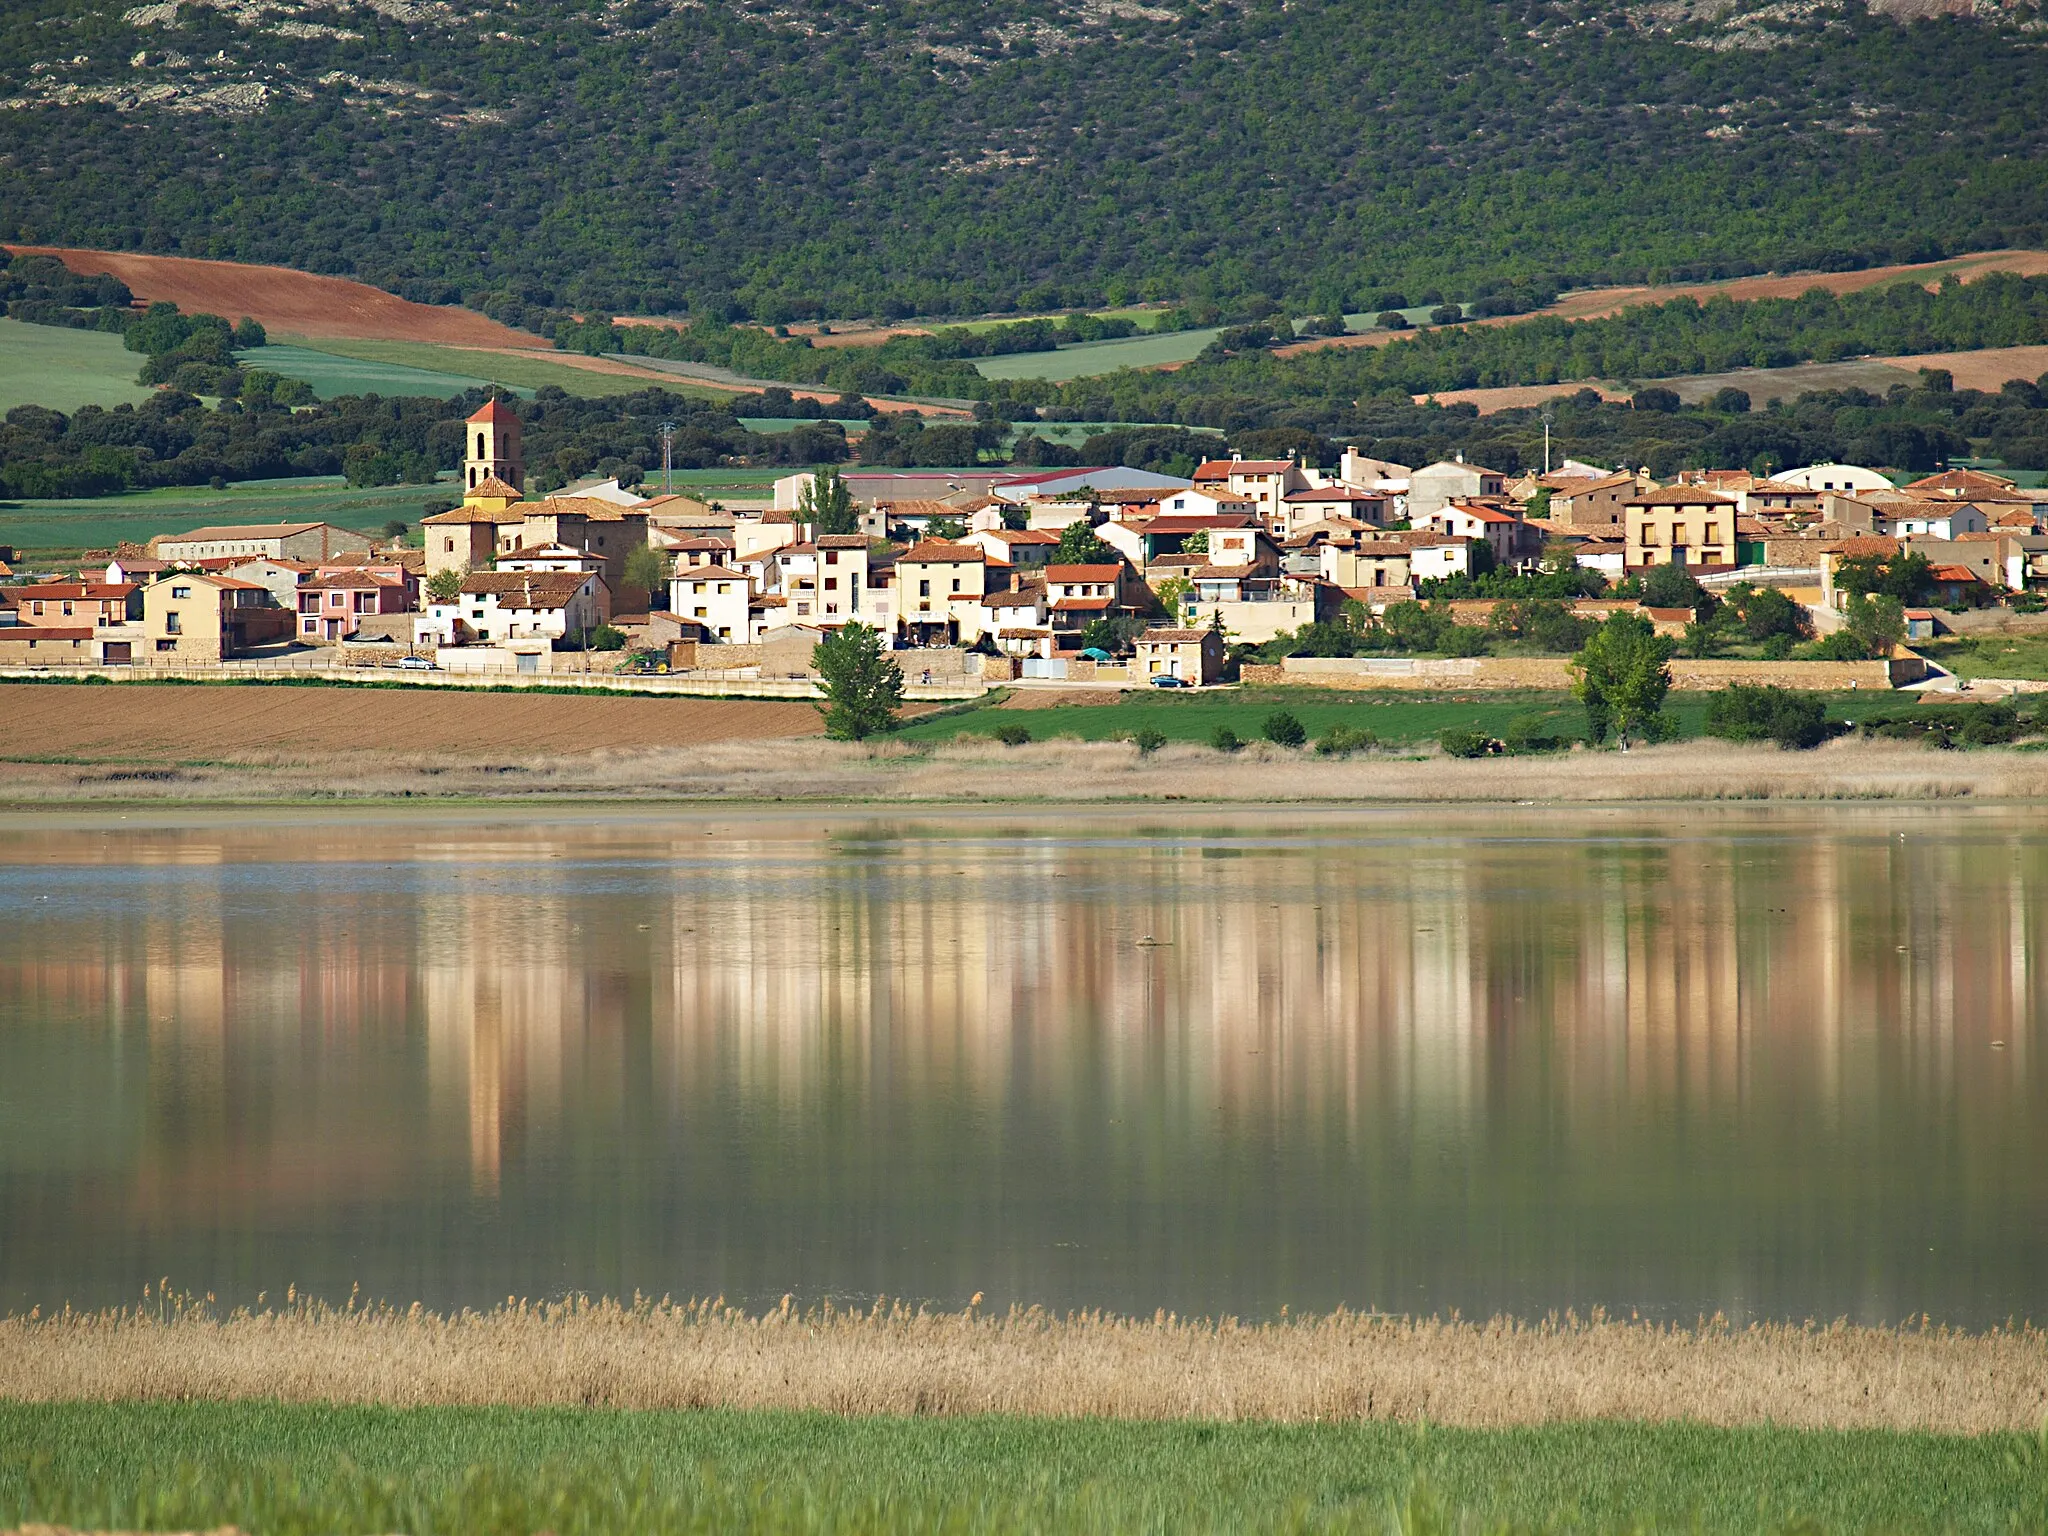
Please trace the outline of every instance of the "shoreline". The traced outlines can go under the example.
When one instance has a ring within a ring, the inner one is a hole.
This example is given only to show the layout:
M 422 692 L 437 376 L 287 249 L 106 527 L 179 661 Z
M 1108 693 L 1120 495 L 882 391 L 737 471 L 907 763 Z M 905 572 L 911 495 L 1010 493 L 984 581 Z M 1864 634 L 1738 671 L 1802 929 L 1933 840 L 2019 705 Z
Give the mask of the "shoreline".
M 2006 747 L 1940 752 L 1914 744 L 1842 740 L 1808 752 L 1700 741 L 1613 751 L 1459 761 L 1429 751 L 1378 751 L 1334 759 L 1257 742 L 1234 754 L 1177 742 L 1145 755 L 1126 742 L 1059 739 L 1015 747 L 966 736 L 935 744 L 830 742 L 817 737 L 769 737 L 691 746 L 622 746 L 581 752 L 540 750 L 227 754 L 200 762 L 167 754 L 8 761 L 0 780 L 0 811 L 158 806 L 203 807 L 594 806 L 1015 807 L 1289 806 L 1306 810 L 1426 805 L 1534 805 L 2031 802 L 2048 799 L 2048 753 Z

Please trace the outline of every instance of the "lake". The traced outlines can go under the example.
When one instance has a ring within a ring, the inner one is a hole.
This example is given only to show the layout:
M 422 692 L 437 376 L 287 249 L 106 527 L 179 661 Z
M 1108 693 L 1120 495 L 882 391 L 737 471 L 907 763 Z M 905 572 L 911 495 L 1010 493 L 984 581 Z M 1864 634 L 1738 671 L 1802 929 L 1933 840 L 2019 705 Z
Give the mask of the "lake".
M 1585 1312 L 1989 1323 L 2048 1312 L 2048 830 L 2030 809 L 1531 808 L 1334 813 L 1195 808 L 832 814 L 567 812 L 549 807 L 408 814 L 116 812 L 0 819 L 0 1308 L 127 1302 L 158 1280 L 237 1302 L 298 1291 L 451 1307 L 568 1293 L 921 1300 L 1261 1315 L 1345 1305 L 1403 1312 Z

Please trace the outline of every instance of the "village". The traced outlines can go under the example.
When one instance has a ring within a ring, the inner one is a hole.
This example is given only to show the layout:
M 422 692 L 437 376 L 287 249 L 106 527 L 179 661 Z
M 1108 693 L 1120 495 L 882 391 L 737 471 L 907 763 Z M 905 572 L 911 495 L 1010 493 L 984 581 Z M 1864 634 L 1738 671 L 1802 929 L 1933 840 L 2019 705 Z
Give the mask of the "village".
M 1691 470 L 1672 483 L 1566 459 L 1548 472 L 1510 475 L 1458 460 L 1411 468 L 1346 451 L 1332 470 L 1284 459 L 1212 458 L 1187 478 L 1112 466 L 1043 471 L 804 472 L 776 481 L 772 503 L 731 507 L 599 480 L 529 500 L 515 405 L 494 399 L 468 420 L 459 506 L 422 518 L 418 540 L 383 541 L 323 522 L 206 527 L 108 551 L 68 580 L 28 574 L 0 587 L 0 667 L 194 675 L 231 668 L 372 669 L 428 680 L 587 676 L 696 680 L 729 693 L 809 687 L 812 649 L 830 630 L 860 622 L 898 651 L 911 694 L 955 695 L 1032 682 L 1199 689 L 1232 680 L 1246 647 L 1270 647 L 1317 625 L 1373 626 L 1458 578 L 1576 568 L 1600 577 L 1566 605 L 1585 618 L 1642 608 L 1663 633 L 1682 633 L 1693 612 L 1598 591 L 1675 566 L 1705 590 L 1776 588 L 1808 613 L 1807 630 L 1824 635 L 1842 626 L 1844 561 L 1924 557 L 1931 595 L 1905 612 L 1906 639 L 1931 638 L 1956 614 L 2038 605 L 2048 582 L 2048 494 L 1975 469 L 1955 469 L 1900 485 L 1874 468 L 1820 464 L 1763 478 L 1742 470 Z M 1746 663 L 1743 677 L 1807 687 L 1844 685 L 1811 662 L 1765 658 Z M 1467 597 L 1450 605 L 1457 624 L 1486 626 L 1500 600 Z M 1921 676 L 1902 646 L 1889 681 Z

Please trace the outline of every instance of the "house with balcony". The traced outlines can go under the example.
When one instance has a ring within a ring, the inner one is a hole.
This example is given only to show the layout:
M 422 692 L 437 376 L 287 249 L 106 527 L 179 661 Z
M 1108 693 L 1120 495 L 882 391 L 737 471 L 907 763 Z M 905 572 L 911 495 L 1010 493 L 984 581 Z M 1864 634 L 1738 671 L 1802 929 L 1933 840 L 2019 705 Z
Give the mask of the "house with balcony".
M 296 608 L 299 639 L 330 644 L 353 637 L 368 616 L 410 613 L 414 607 L 410 585 L 404 576 L 386 571 L 360 569 L 314 576 L 299 585 L 293 594 Z

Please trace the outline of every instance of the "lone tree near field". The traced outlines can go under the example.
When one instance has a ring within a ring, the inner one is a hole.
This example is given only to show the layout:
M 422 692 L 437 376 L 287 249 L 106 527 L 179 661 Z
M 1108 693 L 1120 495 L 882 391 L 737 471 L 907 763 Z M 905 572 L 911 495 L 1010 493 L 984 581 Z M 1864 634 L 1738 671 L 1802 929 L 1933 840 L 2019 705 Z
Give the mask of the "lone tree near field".
M 827 702 L 821 709 L 827 737 L 840 740 L 858 740 L 894 729 L 905 683 L 898 662 L 884 650 L 879 632 L 855 621 L 826 636 L 813 649 L 811 664 L 821 677 Z
M 1672 652 L 1672 642 L 1656 634 L 1650 620 L 1638 614 L 1616 613 L 1597 629 L 1570 664 L 1575 676 L 1573 691 L 1587 711 L 1590 733 L 1596 743 L 1604 740 L 1610 728 L 1617 732 L 1623 751 L 1627 749 L 1631 731 L 1643 736 L 1653 735 L 1671 681 L 1667 665 Z
M 843 536 L 858 533 L 858 519 L 848 486 L 835 468 L 826 465 L 818 470 L 810 483 L 800 490 L 798 508 L 799 521 L 812 524 L 812 537 L 831 535 Z

